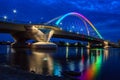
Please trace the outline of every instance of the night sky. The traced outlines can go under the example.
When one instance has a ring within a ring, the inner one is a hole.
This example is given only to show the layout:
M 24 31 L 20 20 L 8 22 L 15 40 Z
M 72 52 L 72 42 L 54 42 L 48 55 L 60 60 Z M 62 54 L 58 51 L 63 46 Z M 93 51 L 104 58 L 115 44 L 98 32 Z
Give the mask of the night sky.
M 63 15 L 70 12 L 77 12 L 82 14 L 88 18 L 93 24 L 101 34 L 104 38 L 104 39 L 109 40 L 114 42 L 118 42 L 118 40 L 120 40 L 120 4 L 120 0 L 0 0 L 0 20 L 1 20 L 5 19 L 3 17 L 7 16 L 8 21 L 9 20 L 13 20 L 23 22 L 41 23 L 47 22 L 48 21 L 52 19 L 61 15 Z M 0 40 L 10 40 L 13 39 L 9 36 L 3 37 L 3 35 L 0 35 Z M 16 10 L 16 13 L 13 12 L 13 10 Z

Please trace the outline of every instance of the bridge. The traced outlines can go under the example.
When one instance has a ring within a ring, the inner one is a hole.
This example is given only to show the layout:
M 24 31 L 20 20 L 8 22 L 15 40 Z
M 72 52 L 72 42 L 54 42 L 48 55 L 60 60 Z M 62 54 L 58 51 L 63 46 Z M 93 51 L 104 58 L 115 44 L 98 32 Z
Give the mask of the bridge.
M 15 44 L 20 45 L 21 43 L 21 45 L 25 44 L 25 43 L 27 40 L 32 39 L 36 40 L 38 42 L 50 42 L 48 41 L 52 38 L 50 37 L 60 38 L 76 40 L 89 42 L 89 48 L 90 46 L 90 45 L 95 44 L 101 44 L 105 47 L 112 46 L 116 46 L 116 44 L 110 42 L 103 39 L 103 38 L 96 28 L 94 26 L 86 17 L 79 13 L 73 12 L 69 13 L 68 13 L 64 15 L 57 17 L 43 24 L 19 24 L 13 23 L 2 21 L 0 23 L 0 33 L 9 33 L 13 36 L 15 40 Z M 86 30 L 86 34 L 80 33 L 81 32 L 78 27 L 72 26 L 72 29 L 69 27 L 71 29 L 69 30 L 68 30 L 65 28 L 60 26 L 61 23 L 66 17 L 71 16 L 71 15 L 76 17 L 77 18 L 81 20 L 84 25 Z M 97 37 L 92 36 L 90 35 L 90 31 L 88 27 L 87 22 L 95 32 L 97 35 Z M 52 26 L 49 24 L 53 22 L 56 21 L 54 25 L 55 26 Z M 72 30 L 74 30 L 73 32 Z

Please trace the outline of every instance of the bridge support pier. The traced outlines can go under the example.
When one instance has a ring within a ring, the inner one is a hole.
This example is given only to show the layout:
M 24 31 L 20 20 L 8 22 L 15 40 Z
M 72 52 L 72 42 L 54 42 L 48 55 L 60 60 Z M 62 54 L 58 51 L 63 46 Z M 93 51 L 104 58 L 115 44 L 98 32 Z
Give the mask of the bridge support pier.
M 109 46 L 108 41 L 104 41 L 104 48 L 108 48 Z
M 11 44 L 13 45 L 10 46 L 15 47 L 25 47 L 26 45 L 26 41 L 30 39 L 26 37 L 28 36 L 25 31 L 19 31 L 21 32 L 12 33 L 13 39 L 14 37 L 15 42 Z
M 91 44 L 92 43 L 88 42 L 87 48 L 91 48 Z
M 34 39 L 37 43 L 39 42 L 43 42 L 38 44 L 41 45 L 41 44 L 45 43 L 43 44 L 48 44 L 50 39 L 52 36 L 54 32 L 54 30 L 49 30 L 45 32 L 47 33 L 45 33 L 41 30 L 39 30 L 33 26 L 34 27 L 27 27 L 26 31 L 21 31 L 14 33 L 12 33 L 12 37 L 13 36 L 15 41 L 12 45 L 12 47 L 28 47 L 28 44 L 27 46 L 26 41 L 30 39 Z
M 13 43 L 12 42 L 12 47 L 18 48 L 19 46 L 19 48 L 23 47 L 27 47 L 26 41 L 17 41 Z

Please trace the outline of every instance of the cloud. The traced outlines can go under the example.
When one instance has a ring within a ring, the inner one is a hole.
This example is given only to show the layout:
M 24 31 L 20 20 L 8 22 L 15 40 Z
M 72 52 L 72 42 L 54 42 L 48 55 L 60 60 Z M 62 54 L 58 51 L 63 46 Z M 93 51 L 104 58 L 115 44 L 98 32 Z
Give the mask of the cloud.
M 28 0 L 32 3 L 34 3 L 44 5 L 48 6 L 51 5 L 59 4 L 61 1 L 62 0 Z
M 120 2 L 119 0 L 117 1 L 118 0 L 114 1 L 110 0 L 112 1 L 108 0 L 103 0 L 105 1 L 101 0 L 90 0 L 92 1 L 83 0 L 85 1 L 81 0 L 75 0 L 77 1 L 70 0 L 66 0 L 67 2 L 68 3 L 72 5 L 77 6 L 75 7 L 81 10 L 85 10 L 96 11 L 100 12 L 113 13 L 119 14 L 120 10 L 119 11 L 120 7 L 120 4 L 119 6 Z

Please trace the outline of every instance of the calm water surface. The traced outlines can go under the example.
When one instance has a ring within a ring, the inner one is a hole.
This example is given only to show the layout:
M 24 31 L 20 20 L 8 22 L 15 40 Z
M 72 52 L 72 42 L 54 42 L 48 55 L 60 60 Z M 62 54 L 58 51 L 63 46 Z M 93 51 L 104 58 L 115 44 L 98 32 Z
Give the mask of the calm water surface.
M 99 48 L 90 49 L 74 47 L 59 47 L 56 51 L 50 50 L 33 50 L 20 48 L 18 49 L 9 48 L 11 47 L 7 45 L 0 45 L 0 65 L 8 65 L 15 68 L 26 71 L 33 72 L 37 74 L 47 75 L 54 76 L 64 76 L 60 73 L 62 72 L 65 71 L 72 71 L 79 72 L 82 74 L 79 76 L 80 80 L 120 80 L 120 49 L 118 48 L 101 49 Z

